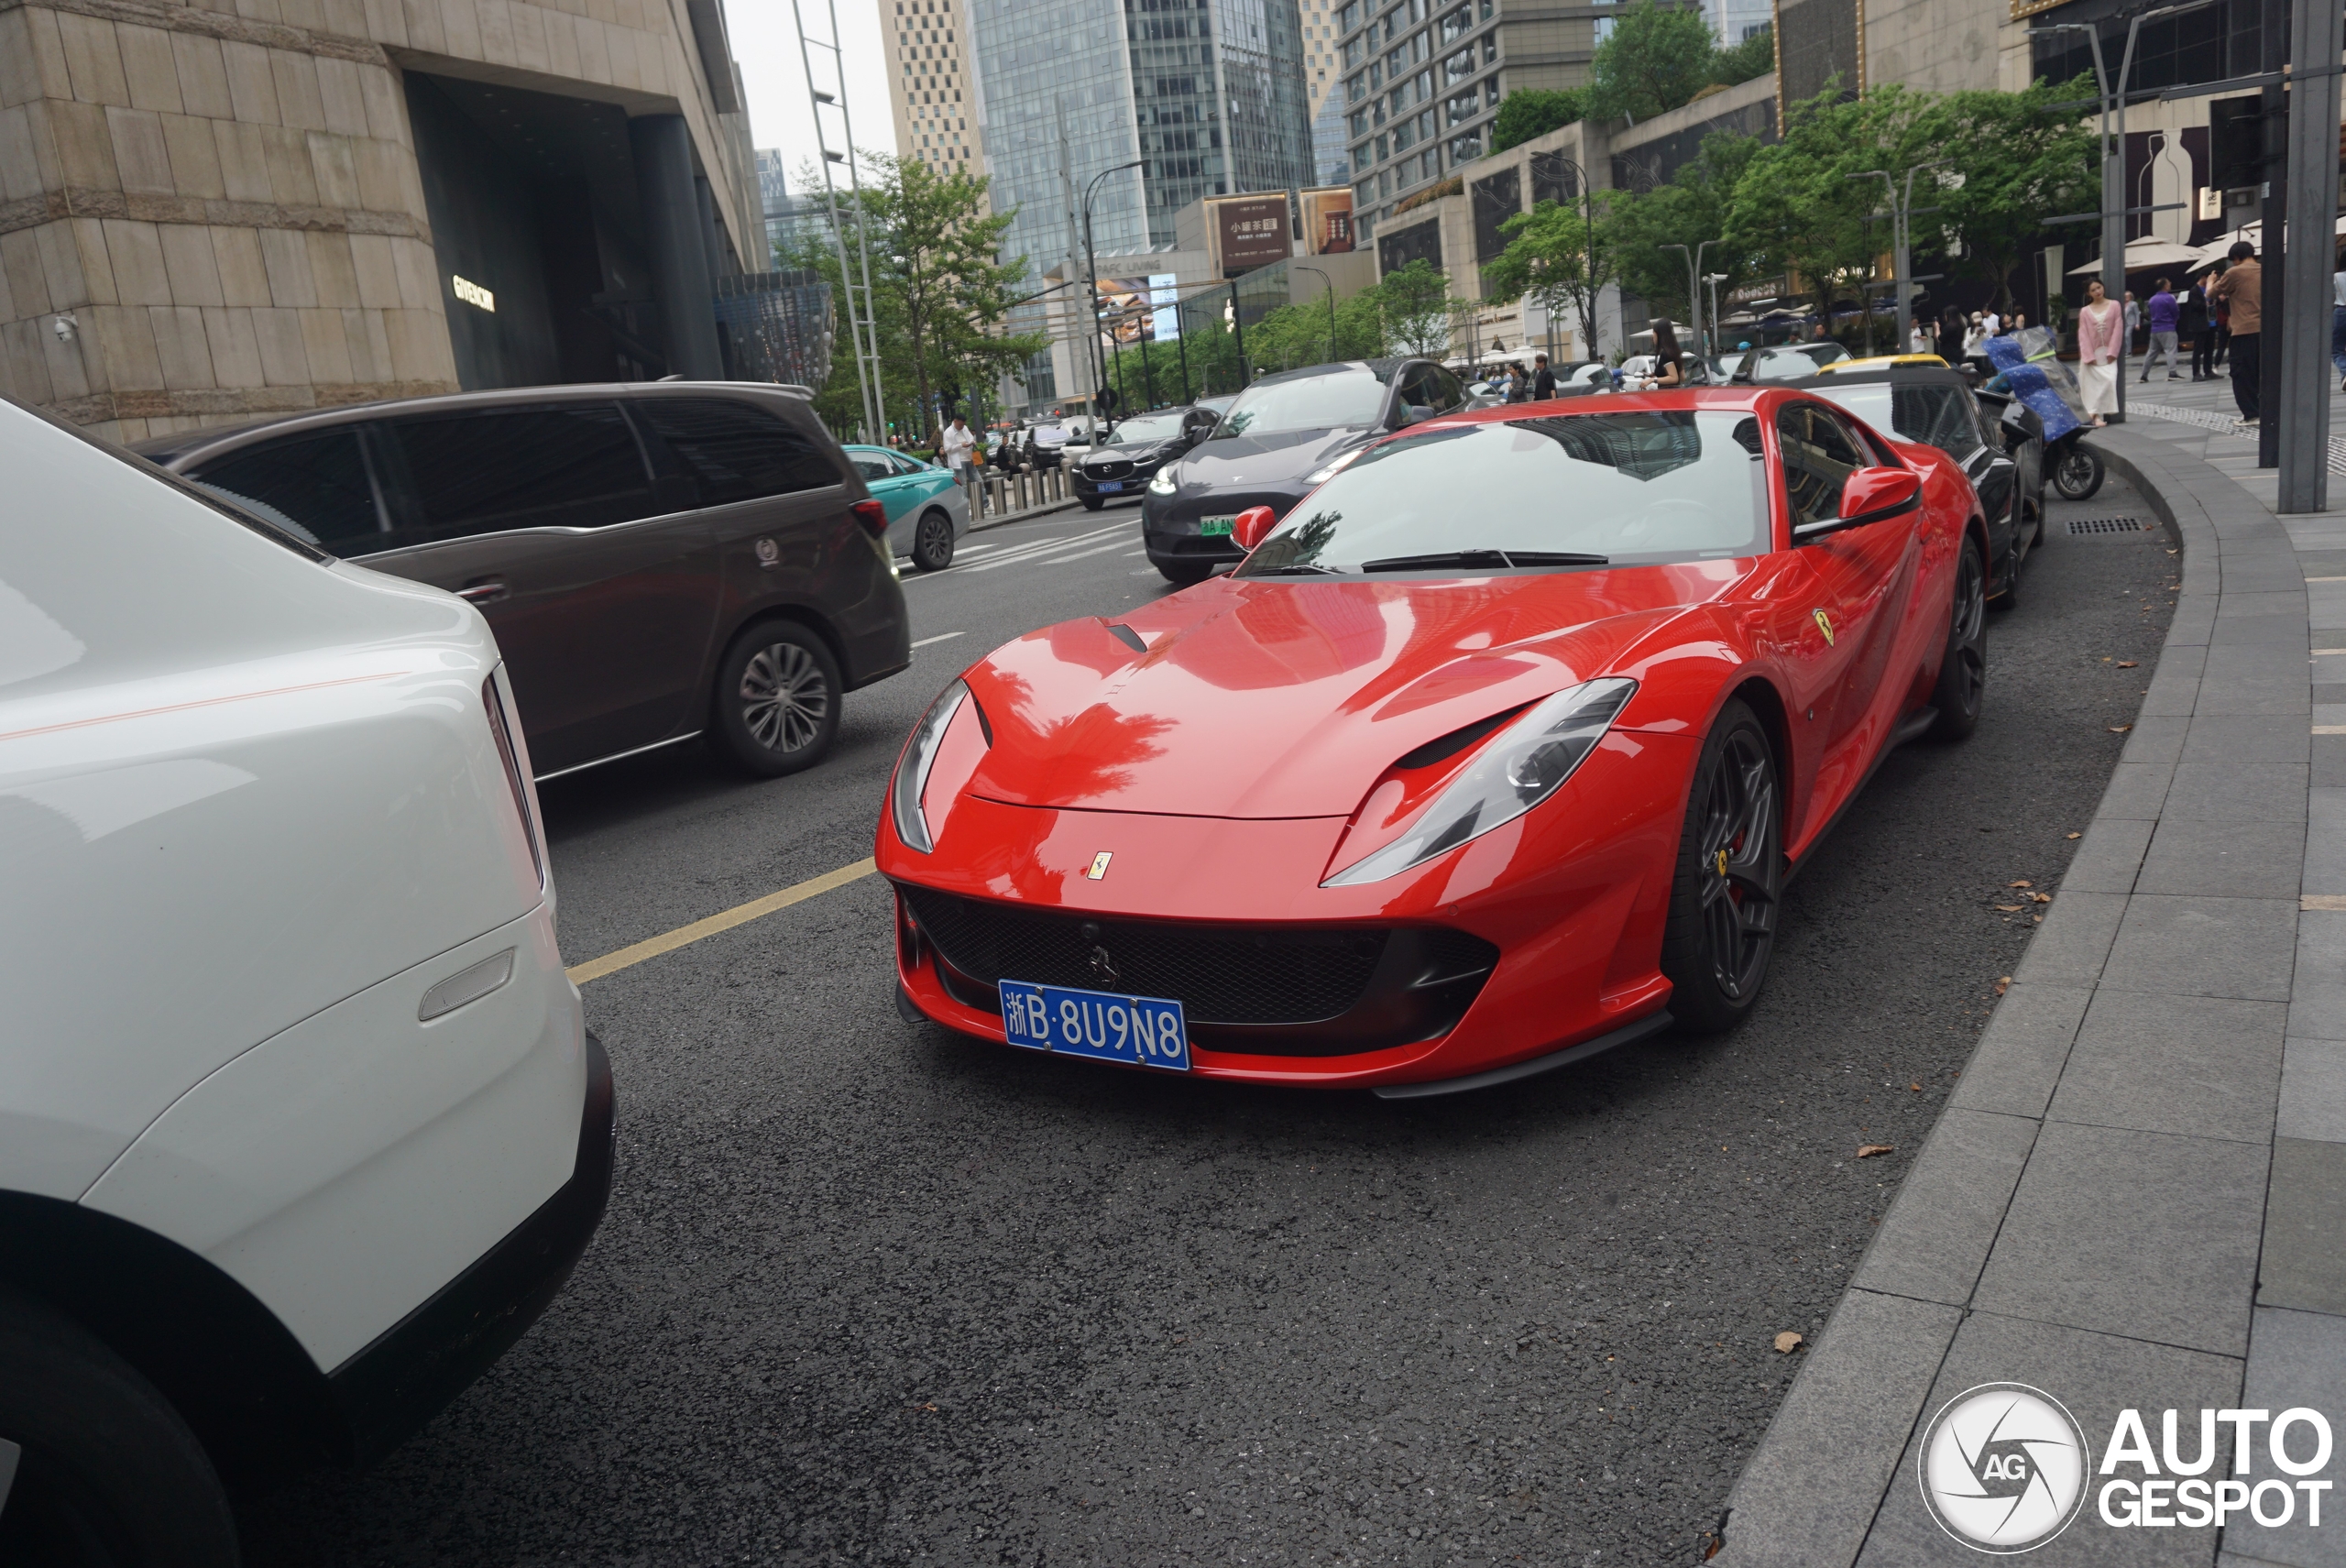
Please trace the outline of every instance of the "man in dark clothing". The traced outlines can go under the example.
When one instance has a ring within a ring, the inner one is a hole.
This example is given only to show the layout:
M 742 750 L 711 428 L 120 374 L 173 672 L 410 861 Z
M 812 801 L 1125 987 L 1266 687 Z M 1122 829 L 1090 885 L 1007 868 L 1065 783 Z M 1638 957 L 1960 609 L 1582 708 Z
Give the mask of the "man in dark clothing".
M 1535 400 L 1545 400 L 1555 396 L 1555 378 L 1547 356 L 1543 353 L 1535 355 L 1531 398 Z
M 2253 244 L 2237 240 L 2228 251 L 2232 265 L 2209 289 L 2210 296 L 2229 307 L 2231 378 L 2244 427 L 2258 426 L 2261 365 L 2261 270 Z
M 2191 345 L 2192 381 L 2198 382 L 2213 378 L 2213 356 L 2215 342 L 2214 321 L 2204 296 L 2204 288 L 2191 285 L 2180 297 L 2180 332 Z

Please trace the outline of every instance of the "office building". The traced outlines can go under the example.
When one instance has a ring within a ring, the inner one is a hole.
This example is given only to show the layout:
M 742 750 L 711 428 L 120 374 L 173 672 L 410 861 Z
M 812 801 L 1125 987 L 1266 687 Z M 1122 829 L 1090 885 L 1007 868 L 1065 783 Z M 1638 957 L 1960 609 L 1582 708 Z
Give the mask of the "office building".
M 1338 15 L 1347 144 L 1358 234 L 1371 238 L 1456 169 L 1481 157 L 1488 145 L 1490 123 L 1507 92 L 1577 86 L 1584 81 L 1600 27 L 1593 5 L 1560 5 L 1531 0 L 1345 0 Z
M 895 68 L 891 77 L 892 113 L 899 158 L 922 163 L 938 175 L 959 170 L 981 177 L 984 172 L 981 105 L 973 87 L 969 21 L 956 0 L 879 0 L 883 36 L 893 37 Z
M 268 19 L 192 5 L 93 5 L 79 0 L 27 0 L 0 15 L 0 387 L 122 441 L 385 397 L 550 382 L 728 373 L 714 279 L 763 269 L 763 228 L 747 125 L 719 0 L 618 7 L 578 0 L 442 0 L 434 5 L 270 5 Z

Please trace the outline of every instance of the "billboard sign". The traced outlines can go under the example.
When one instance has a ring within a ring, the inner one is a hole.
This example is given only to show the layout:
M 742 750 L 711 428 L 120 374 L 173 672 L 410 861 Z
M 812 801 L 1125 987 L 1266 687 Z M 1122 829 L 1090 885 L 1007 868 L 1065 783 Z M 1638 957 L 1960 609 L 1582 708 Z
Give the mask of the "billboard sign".
M 1178 280 L 1175 274 L 1154 274 L 1147 278 L 1153 311 L 1150 319 L 1152 336 L 1158 341 L 1168 341 L 1179 335 Z
M 1354 249 L 1353 231 L 1354 192 L 1349 186 L 1302 192 L 1306 250 L 1314 255 L 1346 253 Z
M 1288 201 L 1284 192 L 1220 200 L 1213 204 L 1211 232 L 1216 237 L 1221 273 L 1225 279 L 1290 257 Z
M 1154 316 L 1151 280 L 1145 277 L 1094 279 L 1095 304 L 1101 327 L 1101 345 L 1104 348 L 1146 341 L 1153 335 Z

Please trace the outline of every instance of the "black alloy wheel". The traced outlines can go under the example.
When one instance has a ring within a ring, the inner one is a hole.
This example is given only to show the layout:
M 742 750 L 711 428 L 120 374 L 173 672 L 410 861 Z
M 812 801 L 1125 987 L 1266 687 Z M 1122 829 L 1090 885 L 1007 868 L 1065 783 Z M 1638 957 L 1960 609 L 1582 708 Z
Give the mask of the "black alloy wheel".
M 9 1474 L 0 1484 L 0 1568 L 232 1568 L 240 1556 L 230 1506 L 207 1453 L 174 1408 L 143 1376 L 85 1330 L 42 1303 L 0 1290 L 0 1458 Z
M 1662 953 L 1662 970 L 1674 986 L 1669 1007 L 1677 1025 L 1693 1035 L 1712 1035 L 1729 1029 L 1746 1016 L 1761 991 L 1772 952 L 1785 870 L 1781 840 L 1782 799 L 1773 746 L 1752 711 L 1738 699 L 1727 704 L 1705 745 L 1694 773 L 1682 835 Z
M 916 569 L 926 572 L 940 571 L 949 565 L 955 553 L 955 541 L 951 520 L 941 509 L 929 509 L 917 521 L 910 557 Z
M 1986 624 L 1982 557 L 1978 541 L 1967 532 L 1957 567 L 1947 643 L 1932 699 L 1937 714 L 1929 734 L 1940 740 L 1959 740 L 1970 735 L 1977 725 L 1983 701 L 1986 673 Z
M 1091 496 L 1082 496 L 1079 498 L 1084 510 L 1091 511 L 1097 511 L 1103 509 L 1104 499 L 1095 495 Z
M 812 766 L 828 751 L 839 728 L 842 682 L 835 658 L 817 634 L 791 621 L 768 621 L 747 629 L 736 638 L 719 666 L 714 694 L 717 735 L 729 755 L 746 771 L 761 776 L 782 776 Z
M 2080 441 L 2070 444 L 2058 459 L 2053 476 L 2054 487 L 2064 499 L 2074 501 L 2088 500 L 2098 492 L 2105 477 L 2105 467 L 2102 458 Z

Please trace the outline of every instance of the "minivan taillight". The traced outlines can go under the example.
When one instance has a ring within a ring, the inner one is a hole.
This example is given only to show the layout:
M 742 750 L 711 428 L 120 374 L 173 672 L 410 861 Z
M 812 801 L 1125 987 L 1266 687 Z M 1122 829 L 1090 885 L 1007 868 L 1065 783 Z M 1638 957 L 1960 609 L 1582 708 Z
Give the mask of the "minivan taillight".
M 522 774 L 505 709 L 494 673 L 484 681 L 482 691 L 484 706 L 526 841 L 529 847 L 541 889 L 545 885 L 546 874 L 543 853 L 530 807 L 527 783 Z
M 883 504 L 873 499 L 852 502 L 850 509 L 867 531 L 875 538 L 884 537 L 887 528 L 887 519 Z

